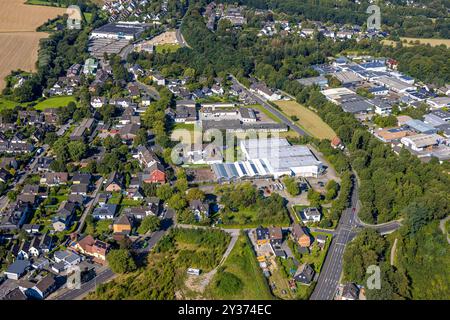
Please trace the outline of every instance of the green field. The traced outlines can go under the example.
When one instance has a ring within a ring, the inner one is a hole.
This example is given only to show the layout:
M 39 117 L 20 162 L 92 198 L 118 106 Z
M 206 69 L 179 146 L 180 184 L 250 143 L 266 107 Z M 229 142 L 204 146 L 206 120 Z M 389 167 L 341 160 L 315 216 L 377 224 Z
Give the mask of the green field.
M 13 101 L 5 99 L 0 97 L 0 110 L 5 109 L 12 109 L 16 106 L 21 105 L 20 103 L 17 103 Z
M 161 44 L 156 46 L 156 52 L 159 53 L 169 52 L 169 53 L 177 51 L 180 47 L 180 45 L 176 44 Z
M 240 235 L 235 246 L 223 265 L 224 269 L 224 272 L 218 272 L 213 279 L 207 290 L 212 299 L 266 300 L 274 299 L 266 280 L 263 275 L 256 258 L 247 235 Z M 217 282 L 221 280 L 222 274 L 225 272 L 230 273 L 239 279 L 242 285 L 240 289 L 229 294 L 224 294 L 217 288 Z
M 54 1 L 40 0 L 27 0 L 25 4 L 32 5 L 53 6 L 51 7 L 66 7 L 66 5 L 58 5 L 58 3 Z
M 58 97 L 50 98 L 38 103 L 34 108 L 37 110 L 41 110 L 41 111 L 48 108 L 58 108 L 67 106 L 69 102 L 76 102 L 75 98 L 72 96 L 61 96 L 63 97 Z
M 322 139 L 327 139 L 332 140 L 337 134 L 313 111 L 296 102 L 297 101 L 275 101 L 276 105 L 281 109 L 281 111 L 289 117 L 296 116 L 299 120 L 295 122 L 298 124 L 309 133 L 317 138 Z

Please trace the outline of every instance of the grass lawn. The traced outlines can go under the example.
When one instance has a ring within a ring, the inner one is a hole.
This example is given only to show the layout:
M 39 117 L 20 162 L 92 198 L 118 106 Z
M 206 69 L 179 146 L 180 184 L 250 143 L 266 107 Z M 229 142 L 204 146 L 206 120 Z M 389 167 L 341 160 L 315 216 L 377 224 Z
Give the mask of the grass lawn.
M 111 197 L 108 201 L 108 203 L 112 204 L 116 204 L 119 205 L 121 203 L 123 195 L 119 192 L 113 192 Z
M 169 52 L 173 52 L 177 51 L 180 47 L 180 45 L 176 44 L 161 44 L 156 46 L 156 52 L 159 53 L 163 53 L 164 51 Z
M 47 6 L 60 7 L 56 1 L 38 0 L 27 0 L 26 3 L 26 4 L 31 5 L 38 5 Z M 65 5 L 61 5 L 61 7 L 66 7 Z
M 296 102 L 296 101 L 291 100 L 289 101 L 276 101 L 275 103 L 288 117 L 295 116 L 299 119 L 296 123 L 297 123 L 308 132 L 314 136 L 320 139 L 327 139 L 331 140 L 337 135 L 316 113 L 309 109 Z
M 5 109 L 12 109 L 16 106 L 18 106 L 22 104 L 9 100 L 8 100 L 4 98 L 0 97 L 0 110 Z
M 38 103 L 34 108 L 37 110 L 41 110 L 41 111 L 48 108 L 58 108 L 67 106 L 69 102 L 76 102 L 75 98 L 72 96 L 63 96 L 61 97 L 56 97 L 50 98 Z
M 122 206 L 127 207 L 131 207 L 138 206 L 142 205 L 142 201 L 136 200 L 125 198 L 124 198 L 121 203 Z
M 223 265 L 224 271 L 232 274 L 240 280 L 242 284 L 241 289 L 229 294 L 222 294 L 217 287 L 217 282 L 221 277 L 221 273 L 217 273 L 210 284 L 207 290 L 210 296 L 214 299 L 262 300 L 268 300 L 274 298 L 259 266 L 247 235 L 240 235 L 238 241 Z
M 90 23 L 92 20 L 92 13 L 88 13 L 86 12 L 82 14 L 84 15 L 84 17 L 86 21 L 86 22 Z

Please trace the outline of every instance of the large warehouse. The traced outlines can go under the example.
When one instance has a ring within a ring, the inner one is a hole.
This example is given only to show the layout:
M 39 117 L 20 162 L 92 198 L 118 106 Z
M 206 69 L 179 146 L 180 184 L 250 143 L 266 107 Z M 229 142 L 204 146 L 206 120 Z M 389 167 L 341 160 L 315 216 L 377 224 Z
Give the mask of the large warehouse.
M 313 177 L 317 177 L 322 169 L 322 164 L 314 155 L 308 147 L 304 146 L 293 146 L 285 139 L 279 139 L 274 138 L 270 139 L 256 139 L 244 140 L 240 142 L 240 147 L 245 157 L 244 161 L 239 161 L 232 163 L 227 163 L 213 164 L 212 168 L 216 176 L 220 180 L 232 180 L 249 177 L 262 177 L 260 178 L 271 177 L 278 178 L 284 175 L 292 176 Z
M 100 27 L 91 32 L 91 38 L 99 39 L 100 38 L 113 39 L 117 40 L 121 39 L 132 40 L 139 37 L 146 29 L 147 25 L 139 23 L 129 22 L 113 22 L 115 23 L 110 23 Z

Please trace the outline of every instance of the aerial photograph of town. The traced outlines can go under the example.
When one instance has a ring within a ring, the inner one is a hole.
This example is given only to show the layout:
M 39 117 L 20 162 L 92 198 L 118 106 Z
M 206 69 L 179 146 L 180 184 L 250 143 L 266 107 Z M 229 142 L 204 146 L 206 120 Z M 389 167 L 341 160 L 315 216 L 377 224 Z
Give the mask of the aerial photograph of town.
M 213 318 L 217 316 L 274 316 L 277 305 L 298 309 L 319 300 L 338 305 L 368 304 L 340 300 L 450 300 L 450 0 L 0 0 L 0 300 L 60 300 L 83 304 L 103 300 L 112 305 L 124 300 L 146 300 L 151 305 L 173 300 L 167 314 Z

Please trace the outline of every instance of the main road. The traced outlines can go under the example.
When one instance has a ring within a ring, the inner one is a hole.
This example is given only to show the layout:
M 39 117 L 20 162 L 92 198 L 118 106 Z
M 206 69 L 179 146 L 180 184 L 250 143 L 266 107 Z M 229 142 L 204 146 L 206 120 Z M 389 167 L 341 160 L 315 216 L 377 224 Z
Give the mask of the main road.
M 333 237 L 315 288 L 310 298 L 312 300 L 331 300 L 334 298 L 339 282 L 340 276 L 342 272 L 343 258 L 345 247 L 355 236 L 357 232 L 355 228 L 357 225 L 356 221 L 358 197 L 356 184 L 352 191 L 351 202 L 351 207 L 343 211 L 336 230 L 334 238 Z
M 382 234 L 387 234 L 396 230 L 401 226 L 400 221 L 394 221 L 378 225 L 371 225 L 363 223 L 358 216 L 360 206 L 358 192 L 358 183 L 356 178 L 354 178 L 351 199 L 351 205 L 349 209 L 344 210 L 339 221 L 337 228 L 333 237 L 315 288 L 310 298 L 312 300 L 330 300 L 334 299 L 338 286 L 343 266 L 343 258 L 345 247 L 357 234 L 363 228 L 370 228 L 375 230 Z

